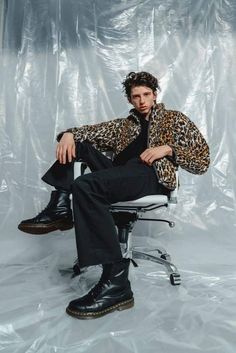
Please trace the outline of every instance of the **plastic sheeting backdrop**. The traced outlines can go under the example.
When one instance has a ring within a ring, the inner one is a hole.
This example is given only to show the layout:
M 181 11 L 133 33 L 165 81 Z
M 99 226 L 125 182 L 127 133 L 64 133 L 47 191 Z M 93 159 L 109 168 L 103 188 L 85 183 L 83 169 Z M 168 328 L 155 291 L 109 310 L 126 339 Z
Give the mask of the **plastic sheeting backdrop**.
M 3 46 L 0 69 L 0 154 L 1 158 L 0 181 L 1 246 L 0 343 L 1 352 L 168 352 L 234 352 L 236 345 L 235 330 L 236 314 L 235 283 L 235 160 L 235 83 L 236 79 L 235 52 L 236 4 L 234 0 L 181 0 L 131 1 L 33 0 L 1 1 L 1 36 L 4 28 Z M 211 167 L 205 176 L 191 175 L 184 171 L 180 173 L 181 184 L 178 206 L 163 213 L 177 222 L 173 231 L 164 225 L 139 224 L 136 228 L 137 242 L 152 245 L 158 242 L 167 247 L 179 268 L 182 276 L 182 284 L 179 288 L 170 286 L 160 267 L 145 262 L 137 269 L 131 269 L 131 279 L 136 301 L 134 309 L 111 314 L 100 319 L 86 322 L 68 317 L 64 312 L 67 303 L 88 289 L 97 274 L 91 270 L 90 277 L 72 280 L 67 272 L 76 255 L 73 231 L 40 237 L 27 236 L 16 229 L 20 220 L 34 215 L 44 207 L 49 197 L 49 188 L 39 180 L 54 159 L 56 134 L 65 128 L 127 116 L 129 108 L 120 84 L 126 74 L 134 70 L 148 70 L 159 78 L 162 91 L 158 98 L 169 108 L 182 111 L 196 123 L 209 143 L 211 151 Z M 141 237 L 145 229 L 149 236 Z

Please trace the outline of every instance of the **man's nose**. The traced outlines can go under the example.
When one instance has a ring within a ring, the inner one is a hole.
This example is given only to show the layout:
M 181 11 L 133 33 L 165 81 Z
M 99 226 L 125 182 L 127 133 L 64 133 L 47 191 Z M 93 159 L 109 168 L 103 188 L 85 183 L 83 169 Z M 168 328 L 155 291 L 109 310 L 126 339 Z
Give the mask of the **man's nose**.
M 143 104 L 145 101 L 143 96 L 141 96 L 140 99 L 140 104 Z

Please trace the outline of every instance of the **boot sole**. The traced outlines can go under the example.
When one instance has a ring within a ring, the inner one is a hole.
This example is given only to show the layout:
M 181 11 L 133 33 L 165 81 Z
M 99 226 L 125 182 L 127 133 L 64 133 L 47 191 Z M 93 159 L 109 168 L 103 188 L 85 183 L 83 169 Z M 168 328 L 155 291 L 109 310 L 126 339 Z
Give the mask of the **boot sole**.
M 73 223 L 58 222 L 54 222 L 54 223 L 42 225 L 42 224 L 36 225 L 38 224 L 20 225 L 19 224 L 18 229 L 26 233 L 37 235 L 50 233 L 50 232 L 58 230 L 62 231 L 72 229 L 74 225 L 73 224 Z
M 69 315 L 78 319 L 93 319 L 101 317 L 109 313 L 113 312 L 117 310 L 120 311 L 128 309 L 134 306 L 134 298 L 130 298 L 132 299 L 127 300 L 111 306 L 101 311 L 97 312 L 87 312 L 87 313 L 71 310 L 68 306 L 66 309 L 66 313 Z

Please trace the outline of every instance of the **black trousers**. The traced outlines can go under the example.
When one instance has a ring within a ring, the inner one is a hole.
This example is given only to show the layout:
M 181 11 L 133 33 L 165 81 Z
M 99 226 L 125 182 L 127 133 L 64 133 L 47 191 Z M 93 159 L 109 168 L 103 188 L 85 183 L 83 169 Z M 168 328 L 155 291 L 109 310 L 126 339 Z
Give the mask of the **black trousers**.
M 122 256 L 115 226 L 113 218 L 110 212 L 110 205 L 117 202 L 133 200 L 147 195 L 156 194 L 168 194 L 168 190 L 159 183 L 153 167 L 146 165 L 138 158 L 131 159 L 125 165 L 119 166 L 113 166 L 112 161 L 97 150 L 89 142 L 78 142 L 76 148 L 77 160 L 82 160 L 86 162 L 93 173 L 83 175 L 74 180 L 73 162 L 62 165 L 57 160 L 41 179 L 56 188 L 62 188 L 72 192 L 73 196 L 73 206 L 75 226 L 76 242 L 78 255 L 78 259 L 80 267 L 101 264 L 110 263 L 121 260 Z

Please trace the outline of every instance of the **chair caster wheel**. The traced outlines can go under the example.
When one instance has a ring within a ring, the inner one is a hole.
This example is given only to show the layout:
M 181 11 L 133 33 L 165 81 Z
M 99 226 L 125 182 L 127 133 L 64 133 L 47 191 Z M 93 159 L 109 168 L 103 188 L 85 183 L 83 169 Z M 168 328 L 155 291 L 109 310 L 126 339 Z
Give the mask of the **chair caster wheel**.
M 174 228 L 175 226 L 175 222 L 171 221 L 170 223 L 169 221 L 169 226 L 170 228 Z
M 169 254 L 163 254 L 159 257 L 169 262 L 171 262 L 171 258 Z
M 176 285 L 180 285 L 181 283 L 181 281 L 180 274 L 176 273 L 171 273 L 170 276 L 170 280 L 171 284 L 175 286 Z

